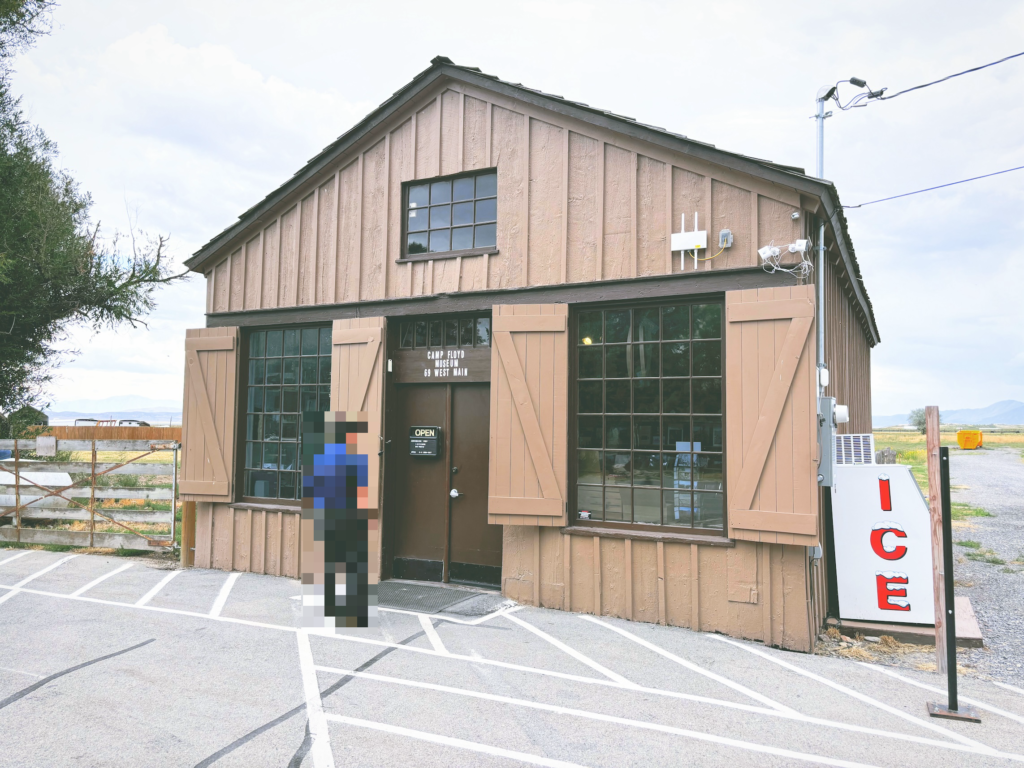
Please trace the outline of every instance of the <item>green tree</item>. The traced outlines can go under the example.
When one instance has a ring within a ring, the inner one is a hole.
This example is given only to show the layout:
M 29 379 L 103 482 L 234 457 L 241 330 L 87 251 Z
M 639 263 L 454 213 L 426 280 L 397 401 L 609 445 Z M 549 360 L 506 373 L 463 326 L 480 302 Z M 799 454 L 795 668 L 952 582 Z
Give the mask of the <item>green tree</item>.
M 8 436 L 13 425 L 3 416 L 28 403 L 39 403 L 54 368 L 62 361 L 57 346 L 75 324 L 90 325 L 97 329 L 140 324 L 155 306 L 154 292 L 161 285 L 186 278 L 186 274 L 173 274 L 166 253 L 167 240 L 133 229 L 107 243 L 99 238 L 100 228 L 89 219 L 91 199 L 57 163 L 57 147 L 41 130 L 24 119 L 18 100 L 10 91 L 10 63 L 13 55 L 27 48 L 35 38 L 48 32 L 53 3 L 48 0 L 0 0 L 0 437 Z
M 926 434 L 926 427 L 925 408 L 918 408 L 911 411 L 908 417 L 908 423 L 919 430 L 921 434 Z M 940 413 L 939 423 L 943 423 Z

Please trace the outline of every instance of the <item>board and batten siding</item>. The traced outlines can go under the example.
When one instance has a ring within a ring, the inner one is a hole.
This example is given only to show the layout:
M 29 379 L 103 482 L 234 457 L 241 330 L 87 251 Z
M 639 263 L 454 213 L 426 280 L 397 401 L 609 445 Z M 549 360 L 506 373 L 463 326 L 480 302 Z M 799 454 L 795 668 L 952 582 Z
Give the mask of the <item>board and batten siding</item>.
M 339 158 L 335 166 L 266 215 L 206 269 L 209 313 L 355 302 L 456 292 L 584 282 L 694 271 L 694 263 L 670 252 L 671 233 L 680 231 L 683 214 L 689 231 L 697 224 L 708 232 L 709 257 L 718 252 L 718 232 L 728 227 L 734 235 L 733 246 L 696 267 L 708 271 L 758 266 L 757 248 L 768 243 L 786 244 L 802 236 L 803 222 L 791 216 L 804 208 L 798 191 L 467 85 L 450 83 L 427 92 Z M 497 254 L 400 262 L 403 182 L 495 166 L 499 177 Z

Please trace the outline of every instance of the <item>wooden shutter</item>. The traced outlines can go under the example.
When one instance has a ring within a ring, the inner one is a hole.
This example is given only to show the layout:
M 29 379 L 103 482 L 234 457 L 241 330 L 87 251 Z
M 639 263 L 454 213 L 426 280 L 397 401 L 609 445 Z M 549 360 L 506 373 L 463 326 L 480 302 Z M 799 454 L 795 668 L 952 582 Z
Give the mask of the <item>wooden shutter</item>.
M 182 431 L 183 454 L 180 487 L 182 499 L 188 501 L 232 501 L 238 386 L 239 328 L 233 327 L 187 330 L 185 343 L 186 357 Z
M 814 307 L 814 286 L 802 286 L 726 292 L 726 392 L 728 521 L 729 533 L 732 538 L 775 543 L 814 545 L 818 542 L 818 511 Z
M 381 449 L 383 397 L 385 379 L 384 370 L 384 339 L 385 317 L 369 317 L 335 320 L 333 324 L 333 343 L 331 389 L 331 409 L 337 411 L 362 411 L 368 414 L 368 433 L 365 451 L 369 459 L 367 508 L 379 510 L 380 459 L 378 453 Z
M 566 525 L 566 496 L 568 381 L 568 306 L 563 304 L 493 306 L 490 408 L 490 437 L 488 522 L 493 524 L 547 526 Z

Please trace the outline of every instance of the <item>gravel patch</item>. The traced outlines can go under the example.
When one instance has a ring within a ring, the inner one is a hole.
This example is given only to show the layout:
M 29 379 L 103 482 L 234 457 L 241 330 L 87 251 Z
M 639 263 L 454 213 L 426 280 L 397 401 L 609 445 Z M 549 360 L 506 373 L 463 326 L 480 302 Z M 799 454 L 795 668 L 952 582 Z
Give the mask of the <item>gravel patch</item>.
M 980 675 L 1024 687 L 1024 462 L 1018 449 L 1001 448 L 972 451 L 951 450 L 951 481 L 953 502 L 964 502 L 987 511 L 994 517 L 976 517 L 953 523 L 953 541 L 974 541 L 981 545 L 978 550 L 954 544 L 955 593 L 969 597 L 979 622 L 986 648 L 961 651 L 958 655 L 960 663 L 974 668 Z M 1001 564 L 969 559 L 968 553 L 983 553 L 987 550 L 1006 563 Z

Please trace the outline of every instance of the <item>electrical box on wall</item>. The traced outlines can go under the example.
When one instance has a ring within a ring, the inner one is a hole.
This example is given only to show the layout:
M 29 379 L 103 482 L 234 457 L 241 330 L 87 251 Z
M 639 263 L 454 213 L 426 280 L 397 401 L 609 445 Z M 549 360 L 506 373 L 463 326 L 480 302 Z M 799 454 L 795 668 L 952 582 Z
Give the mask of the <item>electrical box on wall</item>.
M 833 472 L 836 428 L 835 413 L 835 398 L 829 397 L 820 397 L 818 410 L 820 459 L 818 477 L 819 485 L 830 488 L 833 484 Z

